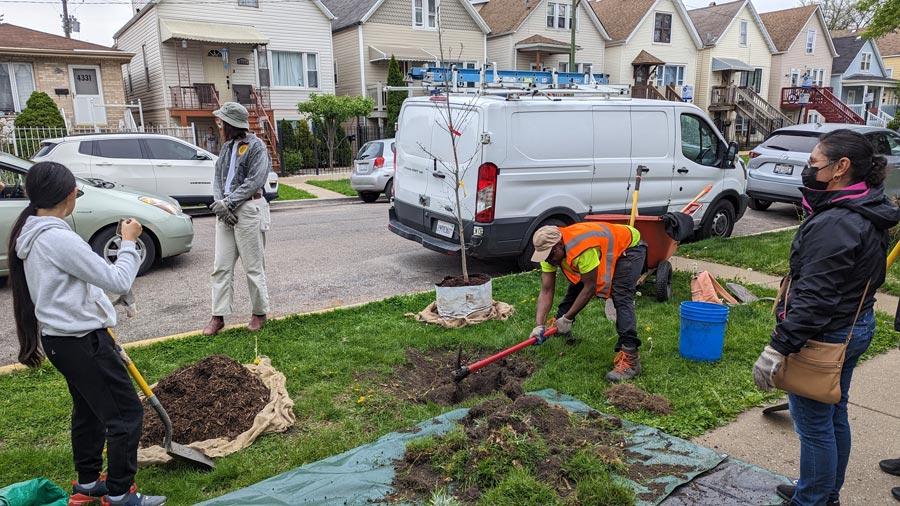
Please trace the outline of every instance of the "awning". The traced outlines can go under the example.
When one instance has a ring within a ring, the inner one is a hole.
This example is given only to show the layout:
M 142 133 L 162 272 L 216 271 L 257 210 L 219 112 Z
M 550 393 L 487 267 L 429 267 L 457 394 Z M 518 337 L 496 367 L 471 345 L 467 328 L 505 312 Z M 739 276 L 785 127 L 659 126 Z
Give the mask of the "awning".
M 537 35 L 535 35 L 522 40 L 515 44 L 515 50 L 522 52 L 536 52 L 552 54 L 557 53 L 569 53 L 571 48 L 570 43 L 560 41 Z M 582 48 L 576 45 L 576 51 Z
M 663 65 L 666 63 L 655 56 L 651 54 L 645 50 L 641 50 L 641 51 L 637 56 L 632 62 L 632 66 L 651 65 Z
M 248 26 L 214 23 L 164 19 L 160 19 L 160 27 L 162 42 L 174 39 L 226 44 L 264 45 L 269 43 L 269 39 L 252 26 Z
M 741 71 L 752 72 L 757 69 L 737 59 L 731 58 L 712 58 L 712 72 L 721 71 Z
M 439 57 L 424 50 L 419 48 L 396 46 L 379 46 L 377 47 L 369 45 L 369 54 L 370 62 L 389 61 L 393 55 L 397 61 L 416 62 L 430 62 L 440 60 Z

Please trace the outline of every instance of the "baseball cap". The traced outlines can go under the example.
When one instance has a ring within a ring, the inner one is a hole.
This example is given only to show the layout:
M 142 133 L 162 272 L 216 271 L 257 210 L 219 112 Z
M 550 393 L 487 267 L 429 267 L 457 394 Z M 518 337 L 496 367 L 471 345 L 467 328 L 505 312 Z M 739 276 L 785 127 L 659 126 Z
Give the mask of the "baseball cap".
M 234 102 L 227 102 L 222 105 L 220 109 L 213 111 L 213 114 L 224 121 L 237 128 L 248 130 L 250 129 L 248 121 L 249 114 L 246 108 L 241 104 Z
M 558 226 L 543 226 L 537 230 L 533 237 L 533 242 L 535 251 L 531 260 L 534 262 L 539 262 L 546 261 L 553 247 L 563 238 Z

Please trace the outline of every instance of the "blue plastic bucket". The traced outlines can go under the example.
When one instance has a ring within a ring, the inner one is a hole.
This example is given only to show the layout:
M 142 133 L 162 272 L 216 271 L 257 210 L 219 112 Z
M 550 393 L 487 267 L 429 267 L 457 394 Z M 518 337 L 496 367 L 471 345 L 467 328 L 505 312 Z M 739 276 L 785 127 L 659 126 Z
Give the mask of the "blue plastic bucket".
M 728 306 L 704 302 L 685 301 L 680 304 L 680 330 L 679 349 L 681 357 L 696 361 L 716 361 L 721 359 L 724 343 L 725 332 L 729 314 Z

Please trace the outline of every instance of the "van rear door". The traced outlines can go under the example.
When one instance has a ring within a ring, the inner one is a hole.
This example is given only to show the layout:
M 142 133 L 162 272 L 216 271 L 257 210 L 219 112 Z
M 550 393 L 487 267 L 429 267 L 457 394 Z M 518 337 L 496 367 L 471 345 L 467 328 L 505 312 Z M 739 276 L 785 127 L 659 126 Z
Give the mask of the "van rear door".
M 400 128 L 396 136 L 396 170 L 394 182 L 394 210 L 397 221 L 419 232 L 425 231 L 423 200 L 426 194 L 427 178 L 431 178 L 433 159 L 430 153 L 431 149 L 432 127 L 434 120 L 433 106 L 428 103 L 410 101 L 403 106 L 399 120 Z

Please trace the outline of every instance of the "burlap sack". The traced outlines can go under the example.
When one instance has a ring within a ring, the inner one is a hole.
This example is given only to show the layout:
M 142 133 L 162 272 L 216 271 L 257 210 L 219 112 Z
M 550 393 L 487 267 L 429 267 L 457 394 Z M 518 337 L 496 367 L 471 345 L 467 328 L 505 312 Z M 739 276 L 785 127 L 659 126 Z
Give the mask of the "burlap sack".
M 174 441 L 201 451 L 210 458 L 223 457 L 247 447 L 263 434 L 283 432 L 293 425 L 296 420 L 293 410 L 294 403 L 286 389 L 286 377 L 272 366 L 269 358 L 263 357 L 258 365 L 243 364 L 251 373 L 257 376 L 270 389 L 270 401 L 256 416 L 252 427 L 233 439 L 219 438 L 196 442 Z M 138 464 L 143 465 L 164 464 L 172 459 L 161 446 L 138 449 Z M 148 410 L 144 416 L 156 416 L 155 412 Z
M 404 316 L 414 317 L 416 321 L 435 324 L 448 328 L 460 328 L 490 320 L 497 320 L 506 321 L 514 312 L 514 307 L 504 302 L 493 301 L 489 309 L 485 311 L 473 313 L 464 318 L 442 318 L 437 311 L 436 303 L 433 302 L 419 313 L 408 313 Z

